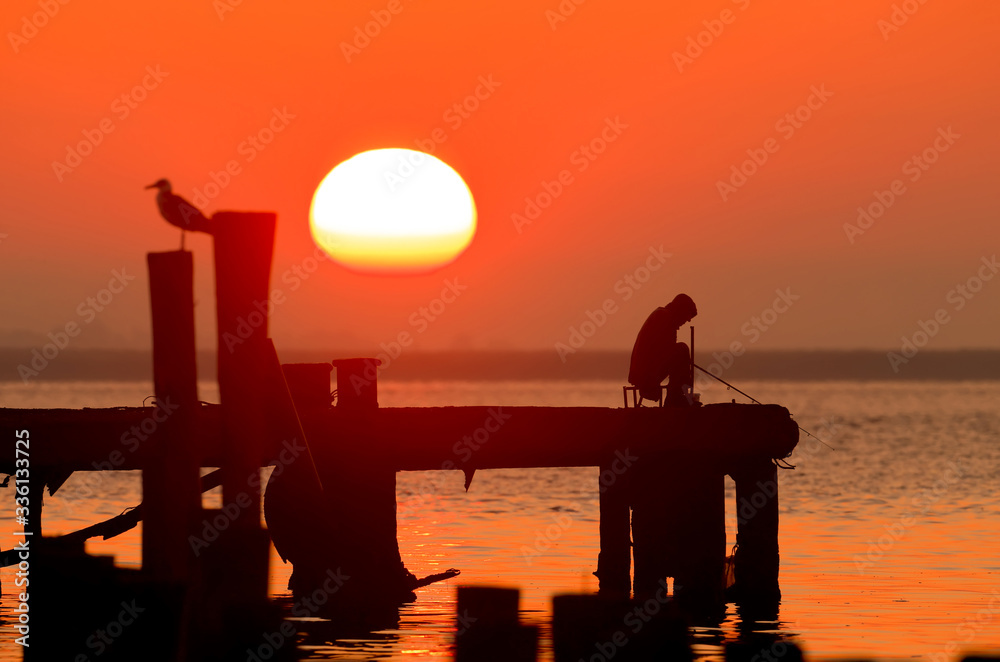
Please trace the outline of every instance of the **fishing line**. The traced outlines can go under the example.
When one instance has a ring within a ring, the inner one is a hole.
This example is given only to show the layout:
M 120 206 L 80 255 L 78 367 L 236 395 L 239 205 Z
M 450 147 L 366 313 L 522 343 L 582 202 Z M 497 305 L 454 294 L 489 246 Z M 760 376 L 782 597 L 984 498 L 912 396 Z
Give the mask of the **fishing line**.
M 763 404 L 758 400 L 726 381 L 698 365 L 692 362 L 692 365 L 696 368 L 720 382 L 724 384 L 730 389 L 734 390 L 741 394 L 756 404 Z M 797 424 L 798 429 L 810 436 L 829 448 L 832 451 L 836 450 L 832 446 L 799 425 Z

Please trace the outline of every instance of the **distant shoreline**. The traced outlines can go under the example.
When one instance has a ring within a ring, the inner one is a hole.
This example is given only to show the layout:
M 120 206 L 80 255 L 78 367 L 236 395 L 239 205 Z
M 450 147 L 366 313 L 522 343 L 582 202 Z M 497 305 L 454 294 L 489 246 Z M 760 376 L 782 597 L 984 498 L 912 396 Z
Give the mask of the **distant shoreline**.
M 718 354 L 697 352 L 696 362 L 708 370 L 715 364 L 722 368 L 720 375 L 725 379 L 791 380 L 796 381 L 848 380 L 882 381 L 937 380 L 1000 380 L 1000 350 L 921 351 L 893 371 L 884 351 L 868 350 L 765 351 L 761 350 L 733 358 Z M 629 351 L 578 352 L 563 363 L 554 351 L 494 351 L 408 352 L 388 361 L 380 376 L 383 381 L 445 380 L 584 380 L 605 379 L 625 381 L 628 370 Z M 29 375 L 29 381 L 135 381 L 152 379 L 152 363 L 150 350 L 68 350 L 58 355 L 34 375 Z M 0 382 L 21 384 L 18 365 L 31 367 L 32 353 L 30 349 L 0 349 Z M 286 363 L 323 362 L 331 359 L 365 355 L 359 352 L 296 350 L 281 353 L 281 360 Z M 214 379 L 216 375 L 215 352 L 203 351 L 198 354 L 199 379 Z

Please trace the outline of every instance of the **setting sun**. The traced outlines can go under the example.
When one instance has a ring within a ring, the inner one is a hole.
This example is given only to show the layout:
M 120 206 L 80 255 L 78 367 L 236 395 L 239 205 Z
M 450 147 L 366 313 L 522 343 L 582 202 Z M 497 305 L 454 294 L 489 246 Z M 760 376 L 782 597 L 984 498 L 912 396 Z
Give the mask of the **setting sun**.
M 471 242 L 476 230 L 476 211 L 471 192 L 459 174 L 444 162 L 426 153 L 408 149 L 392 148 L 362 152 L 336 166 L 321 182 L 314 195 L 310 211 L 310 225 L 313 238 L 334 260 L 355 271 L 378 273 L 414 273 L 430 271 L 453 261 Z

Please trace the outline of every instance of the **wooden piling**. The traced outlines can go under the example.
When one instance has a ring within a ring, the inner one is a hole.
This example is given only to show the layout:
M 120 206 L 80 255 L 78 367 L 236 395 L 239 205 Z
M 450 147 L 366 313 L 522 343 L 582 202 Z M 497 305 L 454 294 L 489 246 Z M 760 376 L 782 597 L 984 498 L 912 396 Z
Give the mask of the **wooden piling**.
M 212 217 L 216 284 L 218 349 L 218 380 L 221 400 L 223 516 L 219 521 L 226 522 L 219 538 L 207 551 L 206 568 L 225 567 L 213 577 L 210 570 L 205 573 L 211 583 L 206 592 L 218 601 L 218 609 L 227 621 L 242 623 L 241 631 L 228 637 L 235 649 L 258 637 L 263 628 L 270 627 L 267 591 L 269 539 L 260 522 L 261 506 L 260 472 L 264 445 L 269 433 L 268 382 L 270 356 L 268 342 L 268 319 L 271 309 L 269 282 L 276 222 L 276 214 L 249 212 L 218 212 Z
M 553 597 L 552 610 L 552 642 L 555 662 L 577 662 L 581 660 L 614 660 L 618 662 L 646 662 L 650 660 L 667 660 L 684 662 L 692 659 L 686 628 L 682 619 L 662 588 L 654 594 L 642 600 L 630 600 L 626 597 L 601 595 L 561 595 Z
M 294 582 L 309 586 L 327 579 L 326 570 L 337 565 L 330 551 L 330 544 L 337 539 L 324 490 L 312 457 L 306 430 L 325 414 L 330 405 L 330 375 L 332 367 L 329 363 L 287 364 L 278 366 L 276 362 L 274 407 L 281 413 L 282 431 L 276 431 L 276 437 L 293 440 L 292 447 L 305 447 L 289 462 L 276 465 L 268 480 L 264 497 L 264 509 L 269 533 L 275 548 L 283 560 L 294 564 Z M 316 544 L 317 539 L 327 541 L 328 544 Z
M 337 406 L 353 411 L 368 411 L 378 407 L 377 394 L 377 383 L 378 369 L 381 364 L 381 360 L 374 358 L 351 358 L 347 359 L 337 359 L 331 362 L 337 371 Z
M 738 528 L 737 539 L 738 546 L 735 557 L 735 578 L 736 594 L 739 600 L 761 603 L 776 603 L 781 600 L 778 582 L 779 565 L 778 524 L 779 520 L 777 466 L 767 458 L 751 462 L 747 461 L 729 472 L 736 484 L 736 504 Z
M 270 299 L 269 281 L 276 224 L 276 214 L 253 212 L 218 212 L 212 217 L 216 282 L 218 350 L 218 378 L 223 414 L 224 440 L 223 505 L 234 504 L 239 510 L 236 521 L 237 527 L 259 528 L 261 500 L 259 482 L 248 480 L 260 470 L 262 448 L 267 427 L 265 386 L 268 360 L 267 342 Z M 248 507 L 237 504 L 243 494 L 250 498 Z
M 157 426 L 155 433 L 150 436 L 142 474 L 143 504 L 142 554 L 143 568 L 154 580 L 183 581 L 188 577 L 193 555 L 189 541 L 201 514 L 200 459 L 193 445 L 199 405 L 197 391 L 192 254 L 186 250 L 147 254 L 152 316 L 153 368 L 156 411 L 151 415 Z
M 627 597 L 631 587 L 630 570 L 632 551 L 629 492 L 625 475 L 621 475 L 612 468 L 616 456 L 600 464 L 599 475 L 600 521 L 599 525 L 600 549 L 596 574 L 599 580 L 599 590 L 604 594 L 618 594 Z
M 281 368 L 288 391 L 297 410 L 303 412 L 324 410 L 331 405 L 331 393 L 330 386 L 332 365 L 328 363 L 295 363 L 293 364 L 282 364 Z
M 515 588 L 476 586 L 463 586 L 458 588 L 455 646 L 455 662 L 534 662 L 536 655 L 537 632 L 534 627 L 522 626 L 519 621 L 519 590 Z
M 669 505 L 676 511 L 672 518 L 674 523 L 669 553 L 673 560 L 674 594 L 685 608 L 706 615 L 724 613 L 724 571 L 726 551 L 724 472 L 713 463 L 702 458 L 691 458 L 690 462 L 683 463 L 670 472 L 668 479 L 676 488 L 677 500 Z
M 396 511 L 396 473 L 398 467 L 379 461 L 384 457 L 371 443 L 372 434 L 378 429 L 377 374 L 378 358 L 355 358 L 332 361 L 337 370 L 337 412 L 355 426 L 349 434 L 343 435 L 333 451 L 337 459 L 320 470 L 332 518 L 340 535 L 337 546 L 348 572 L 353 578 L 347 594 L 366 593 L 375 600 L 397 604 L 415 599 L 412 589 L 416 580 L 405 568 L 398 549 Z M 349 453 L 353 460 L 345 460 Z

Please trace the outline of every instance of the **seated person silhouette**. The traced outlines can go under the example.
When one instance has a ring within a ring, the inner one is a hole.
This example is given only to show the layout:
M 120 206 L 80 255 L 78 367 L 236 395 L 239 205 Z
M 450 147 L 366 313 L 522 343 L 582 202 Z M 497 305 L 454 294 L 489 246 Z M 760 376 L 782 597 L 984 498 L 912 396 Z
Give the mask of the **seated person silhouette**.
M 632 351 L 628 382 L 639 389 L 640 407 L 644 398 L 660 402 L 661 382 L 668 378 L 666 398 L 664 404 L 668 406 L 684 406 L 689 404 L 686 393 L 691 387 L 690 351 L 687 344 L 677 341 L 677 330 L 696 316 L 697 310 L 694 301 L 687 294 L 678 294 L 670 303 L 653 311 L 646 320 L 638 334 Z

